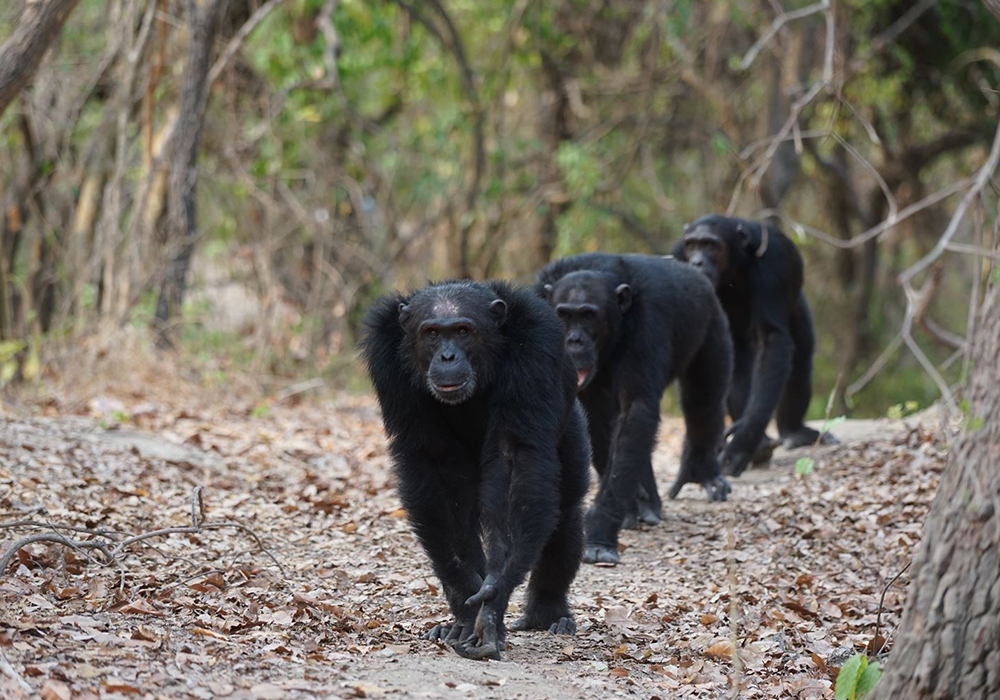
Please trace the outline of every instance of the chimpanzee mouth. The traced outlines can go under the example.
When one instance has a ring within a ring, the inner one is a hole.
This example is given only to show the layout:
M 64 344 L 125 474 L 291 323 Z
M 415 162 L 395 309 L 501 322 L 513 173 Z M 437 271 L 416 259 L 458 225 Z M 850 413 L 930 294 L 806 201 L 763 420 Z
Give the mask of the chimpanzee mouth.
M 430 388 L 432 393 L 437 400 L 447 404 L 456 404 L 464 402 L 471 397 L 475 387 L 475 382 L 471 379 L 467 379 L 466 381 L 454 384 L 438 384 L 431 381 Z
M 444 393 L 449 393 L 456 392 L 460 390 L 465 386 L 466 382 L 460 384 L 446 385 L 439 384 L 434 386 L 438 391 Z
M 582 389 L 588 384 L 592 374 L 592 370 L 590 368 L 586 369 L 576 369 L 577 377 L 577 388 Z

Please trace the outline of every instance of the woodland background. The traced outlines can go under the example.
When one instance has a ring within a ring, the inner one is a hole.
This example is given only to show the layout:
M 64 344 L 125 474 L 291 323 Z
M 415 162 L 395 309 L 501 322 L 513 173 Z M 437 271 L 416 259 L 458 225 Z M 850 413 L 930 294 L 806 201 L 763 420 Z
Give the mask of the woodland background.
M 931 404 L 941 393 L 912 352 L 900 351 L 900 326 L 910 318 L 913 339 L 951 385 L 963 377 L 965 334 L 992 261 L 966 253 L 996 247 L 997 186 L 986 187 L 945 255 L 920 278 L 910 315 L 897 277 L 936 245 L 961 189 L 986 157 L 1000 110 L 1000 67 L 989 61 L 1000 42 L 1000 26 L 979 1 L 822 0 L 818 2 L 535 0 L 227 0 L 57 0 L 70 14 L 28 89 L 0 117 L 0 364 L 2 381 L 38 382 L 117 350 L 154 358 L 153 342 L 173 346 L 187 371 L 209 386 L 243 381 L 271 387 L 314 376 L 338 388 L 363 389 L 353 350 L 360 318 L 376 294 L 448 276 L 511 277 L 525 282 L 551 257 L 589 250 L 666 253 L 686 222 L 711 211 L 754 217 L 773 212 L 802 248 L 818 333 L 816 391 L 810 415 L 897 416 Z M 25 4 L 19 0 L 0 7 L 0 42 L 10 36 Z

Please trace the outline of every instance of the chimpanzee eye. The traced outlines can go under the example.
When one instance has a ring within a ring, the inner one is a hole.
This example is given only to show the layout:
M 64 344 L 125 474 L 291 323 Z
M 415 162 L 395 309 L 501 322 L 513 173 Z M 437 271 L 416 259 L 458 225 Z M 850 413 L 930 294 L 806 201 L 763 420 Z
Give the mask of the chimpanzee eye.
M 469 333 L 468 328 L 464 327 L 460 327 L 458 330 L 458 335 L 463 338 L 468 336 Z
M 589 309 L 584 312 L 584 318 L 588 320 L 594 320 L 596 317 L 596 313 L 593 309 Z
M 558 309 L 557 310 L 557 315 L 562 319 L 567 319 L 569 316 L 569 312 L 565 309 L 560 309 L 562 308 Z
M 439 334 L 438 329 L 430 328 L 425 331 L 426 335 L 432 339 L 437 339 Z

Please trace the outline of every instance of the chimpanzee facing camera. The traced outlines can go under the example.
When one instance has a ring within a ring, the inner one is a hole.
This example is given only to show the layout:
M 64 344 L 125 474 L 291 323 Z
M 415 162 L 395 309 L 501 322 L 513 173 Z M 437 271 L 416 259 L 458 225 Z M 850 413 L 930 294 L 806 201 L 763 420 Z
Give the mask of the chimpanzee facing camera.
M 587 542 L 583 561 L 617 563 L 618 532 L 635 511 L 644 522 L 659 521 L 660 503 L 650 457 L 656 443 L 662 394 L 674 379 L 678 379 L 686 429 L 680 471 L 668 494 L 674 499 L 685 483 L 700 483 L 711 501 L 726 501 L 731 486 L 721 474 L 717 455 L 722 443 L 726 398 L 732 369 L 732 350 L 726 320 L 710 284 L 691 267 L 662 257 L 592 253 L 555 261 L 540 271 L 535 292 L 549 300 L 565 326 L 565 344 L 575 368 L 580 400 L 587 412 L 594 464 L 600 476 L 599 492 L 587 516 Z
M 408 296 L 394 295 L 380 299 L 368 314 L 362 349 L 378 397 L 398 481 L 398 490 L 411 524 L 443 586 L 454 620 L 429 632 L 427 637 L 443 640 L 463 657 L 499 659 L 507 641 L 504 617 L 511 594 L 531 570 L 524 615 L 510 626 L 514 630 L 546 629 L 553 633 L 572 634 L 577 629 L 568 605 L 567 592 L 578 569 L 583 549 L 582 500 L 588 487 L 590 457 L 585 418 L 576 398 L 576 372 L 564 349 L 561 323 L 546 303 L 528 291 L 503 283 L 450 282 L 432 285 Z

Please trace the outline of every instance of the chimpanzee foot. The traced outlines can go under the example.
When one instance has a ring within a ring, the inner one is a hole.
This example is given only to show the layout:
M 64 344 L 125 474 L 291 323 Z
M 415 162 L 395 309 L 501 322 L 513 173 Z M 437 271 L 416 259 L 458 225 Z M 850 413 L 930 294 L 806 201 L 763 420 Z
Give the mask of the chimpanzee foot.
M 661 521 L 661 510 L 647 501 L 641 501 L 639 505 L 638 518 L 639 522 L 651 526 L 658 525 Z
M 509 629 L 520 631 L 539 630 L 547 630 L 554 634 L 574 634 L 576 630 L 576 624 L 569 612 L 568 606 L 565 596 L 539 597 L 532 597 L 529 593 L 529 599 L 523 615 L 517 620 L 509 625 Z
M 817 445 L 828 445 L 839 444 L 839 440 L 827 431 L 821 435 L 818 430 L 803 426 L 792 432 L 782 435 L 783 444 L 786 449 L 794 449 L 799 447 Z
M 462 638 L 464 630 L 472 628 L 472 622 L 463 623 L 456 620 L 449 624 L 443 625 L 437 625 L 422 635 L 422 638 L 435 641 L 439 641 L 453 647 Z
M 617 564 L 621 562 L 616 547 L 597 544 L 587 544 L 582 558 L 582 562 L 591 564 L 602 563 Z
M 726 501 L 731 490 L 731 486 L 726 478 L 722 476 L 718 476 L 701 484 L 706 491 L 709 502 L 722 502 Z
M 575 621 L 572 617 L 563 617 L 550 626 L 548 631 L 553 634 L 560 635 L 575 635 L 577 631 L 577 625 Z
M 774 450 L 783 443 L 779 440 L 775 439 L 765 435 L 757 447 L 751 459 L 752 465 L 757 465 L 765 463 L 771 460 Z
M 625 515 L 622 522 L 622 529 L 638 529 L 639 525 L 639 518 L 635 512 L 632 512 Z

